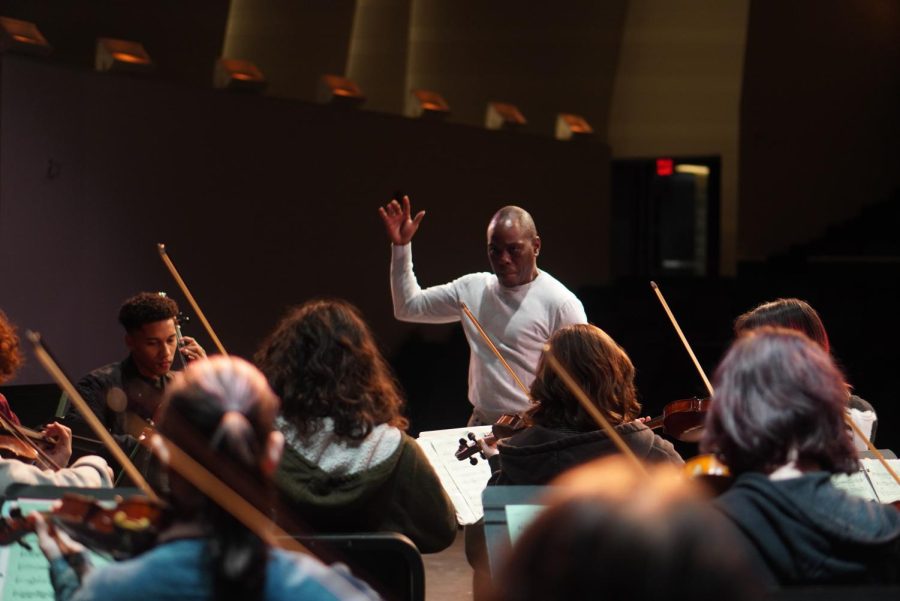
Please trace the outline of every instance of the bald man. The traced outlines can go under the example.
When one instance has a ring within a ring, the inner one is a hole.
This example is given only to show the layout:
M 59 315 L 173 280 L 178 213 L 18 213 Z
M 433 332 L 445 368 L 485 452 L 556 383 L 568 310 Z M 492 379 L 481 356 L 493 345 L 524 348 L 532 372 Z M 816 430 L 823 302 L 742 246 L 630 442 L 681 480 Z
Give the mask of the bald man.
M 401 203 L 395 200 L 378 209 L 392 244 L 391 288 L 395 318 L 404 321 L 426 323 L 446 323 L 461 321 L 470 347 L 468 394 L 474 410 L 469 425 L 492 424 L 504 413 L 520 413 L 528 407 L 528 399 L 482 339 L 477 330 L 460 308 L 463 302 L 472 311 L 507 362 L 526 386 L 532 384 L 543 345 L 558 328 L 588 321 L 580 300 L 554 277 L 537 267 L 537 257 L 541 249 L 541 241 L 531 216 L 523 209 L 513 206 L 502 207 L 492 218 L 487 229 L 488 257 L 493 273 L 476 273 L 465 275 L 447 284 L 421 289 L 413 271 L 411 241 L 424 217 L 424 210 L 412 216 L 409 198 L 404 196 Z

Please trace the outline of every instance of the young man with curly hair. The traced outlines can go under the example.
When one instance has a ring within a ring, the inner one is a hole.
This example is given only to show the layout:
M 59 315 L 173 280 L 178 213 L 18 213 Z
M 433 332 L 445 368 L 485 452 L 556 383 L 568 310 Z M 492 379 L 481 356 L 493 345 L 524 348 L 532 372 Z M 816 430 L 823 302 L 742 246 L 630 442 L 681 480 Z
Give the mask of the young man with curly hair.
M 120 309 L 118 319 L 125 331 L 124 341 L 129 353 L 124 359 L 93 370 L 76 383 L 76 388 L 120 445 L 130 454 L 137 445 L 137 437 L 145 425 L 154 418 L 166 388 L 173 380 L 172 366 L 178 351 L 188 362 L 203 357 L 207 354 L 192 337 L 182 337 L 183 345 L 178 349 L 175 320 L 180 310 L 175 301 L 159 293 L 142 292 L 124 301 Z M 67 417 L 77 432 L 94 438 L 86 429 L 82 418 L 71 408 Z

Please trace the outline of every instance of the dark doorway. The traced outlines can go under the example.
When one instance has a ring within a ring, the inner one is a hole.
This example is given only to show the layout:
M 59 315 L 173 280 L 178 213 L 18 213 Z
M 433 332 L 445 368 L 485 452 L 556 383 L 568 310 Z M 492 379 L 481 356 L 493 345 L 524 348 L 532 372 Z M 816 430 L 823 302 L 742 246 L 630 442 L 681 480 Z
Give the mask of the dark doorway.
M 614 277 L 639 277 L 686 276 L 701 277 L 718 275 L 720 251 L 719 221 L 720 217 L 720 157 L 667 157 L 648 159 L 625 159 L 612 161 L 612 267 Z

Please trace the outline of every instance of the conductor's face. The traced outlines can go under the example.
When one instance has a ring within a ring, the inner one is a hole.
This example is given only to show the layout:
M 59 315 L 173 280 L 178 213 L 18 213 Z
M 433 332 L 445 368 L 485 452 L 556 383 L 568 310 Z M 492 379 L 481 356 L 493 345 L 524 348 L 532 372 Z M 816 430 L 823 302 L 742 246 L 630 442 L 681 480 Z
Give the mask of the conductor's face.
M 515 287 L 531 282 L 538 274 L 536 259 L 539 252 L 541 243 L 539 238 L 531 231 L 522 228 L 518 221 L 511 219 L 503 219 L 490 222 L 487 232 L 488 256 L 493 271 L 496 275 L 501 285 L 505 287 Z

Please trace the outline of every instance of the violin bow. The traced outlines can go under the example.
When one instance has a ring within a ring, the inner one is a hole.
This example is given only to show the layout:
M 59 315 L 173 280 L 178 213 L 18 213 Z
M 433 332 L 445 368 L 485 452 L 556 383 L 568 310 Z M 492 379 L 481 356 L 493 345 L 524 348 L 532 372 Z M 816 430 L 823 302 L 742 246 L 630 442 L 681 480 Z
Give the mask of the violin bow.
M 847 412 L 844 412 L 844 417 L 846 424 L 850 426 L 851 430 L 865 443 L 868 449 L 876 458 L 886 470 L 893 478 L 898 485 L 900 485 L 900 477 L 890 466 L 881 452 L 875 447 L 871 441 L 862 431 Z
M 307 548 L 280 527 L 249 501 L 220 479 L 187 453 L 157 431 L 143 442 L 162 462 L 176 471 L 186 480 L 230 514 L 261 539 L 271 545 L 304 554 L 313 555 Z
M 515 382 L 525 395 L 530 399 L 530 392 L 501 354 L 489 337 L 465 302 L 460 303 L 460 308 L 472 323 L 489 348 L 495 355 L 511 376 Z
M 650 281 L 651 286 L 663 307 L 696 368 L 707 389 L 709 396 L 713 397 L 713 389 L 711 384 L 694 353 L 691 347 L 681 329 L 674 315 L 668 305 L 658 285 L 654 281 Z
M 711 398 L 713 395 L 713 390 L 709 381 L 692 350 L 688 342 L 663 296 L 661 291 L 656 283 L 651 280 L 651 286 L 660 301 L 704 382 Z M 845 412 L 844 418 L 846 423 L 851 429 L 866 445 L 876 458 L 897 483 L 900 484 L 900 477 L 891 467 L 880 452 L 860 429 L 848 414 Z
M 67 395 L 83 418 L 131 479 L 152 501 L 161 502 L 161 500 L 122 449 L 115 441 L 59 366 L 46 349 L 39 333 L 27 330 L 26 335 L 34 346 L 35 356 L 45 369 Z
M 204 326 L 207 332 L 217 348 L 223 356 L 227 356 L 228 354 L 206 318 L 204 314 L 171 260 L 164 244 L 158 242 L 157 247 L 160 257 L 180 288 Z
M 587 395 L 565 368 L 556 358 L 550 345 L 546 344 L 544 348 L 544 356 L 548 364 L 580 403 L 582 407 L 606 433 L 624 456 L 634 465 L 638 472 L 644 476 L 648 476 L 647 470 L 634 453 L 599 410 L 590 400 Z

